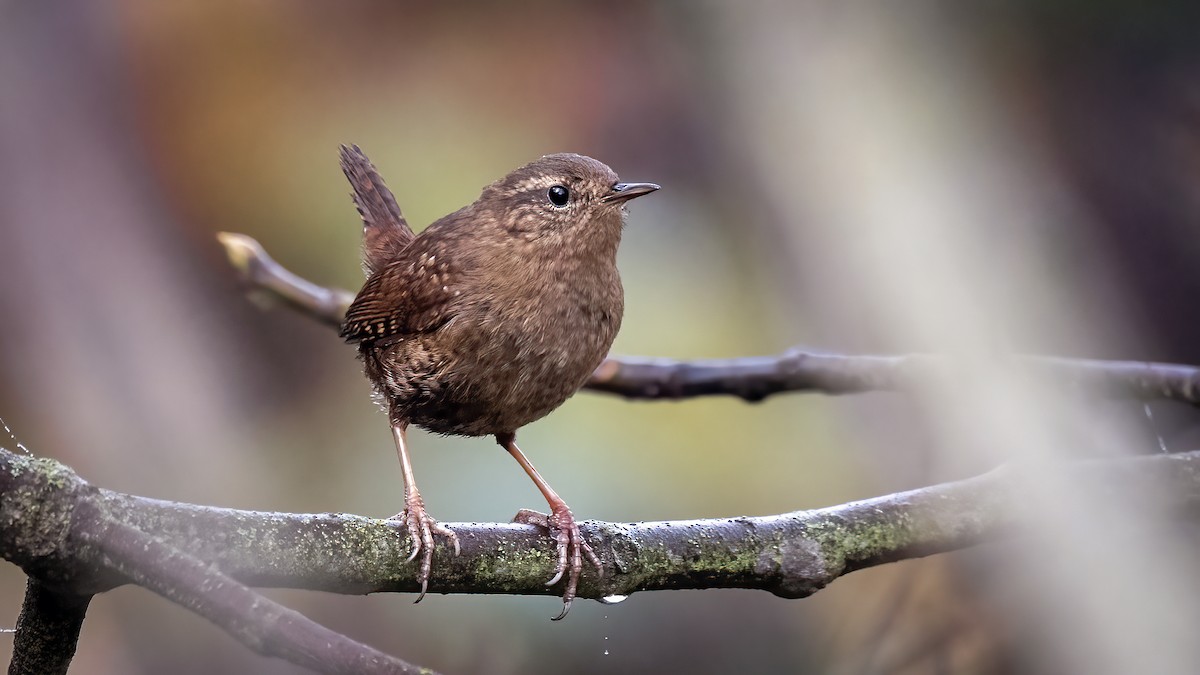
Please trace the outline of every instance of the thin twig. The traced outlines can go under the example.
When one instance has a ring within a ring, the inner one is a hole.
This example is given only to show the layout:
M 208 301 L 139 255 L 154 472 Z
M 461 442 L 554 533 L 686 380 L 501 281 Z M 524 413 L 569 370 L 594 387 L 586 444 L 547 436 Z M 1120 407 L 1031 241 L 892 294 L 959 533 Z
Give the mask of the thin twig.
M 964 381 L 976 364 L 947 357 L 921 354 L 882 356 L 826 354 L 795 349 L 779 355 L 718 360 L 683 361 L 629 357 L 609 357 L 595 371 L 584 389 L 636 399 L 677 399 L 710 395 L 730 395 L 757 402 L 773 394 L 788 392 L 813 392 L 832 394 L 911 390 L 931 382 L 948 382 L 953 375 Z M 1102 396 L 1146 401 L 1165 399 L 1200 405 L 1200 368 L 1188 365 L 1148 362 L 1091 360 L 1041 356 L 1016 355 L 991 358 L 992 364 L 1011 366 L 1050 383 Z M 330 326 L 339 326 L 354 295 L 344 290 L 324 288 L 298 277 L 273 260 L 253 238 L 238 234 L 219 234 L 230 260 L 248 287 L 279 297 L 296 310 Z
M 335 328 L 341 325 L 345 313 L 354 295 L 342 290 L 320 287 L 288 271 L 268 256 L 257 241 L 246 235 L 222 232 L 216 236 L 225 248 L 228 258 L 251 290 L 263 292 L 268 296 Z

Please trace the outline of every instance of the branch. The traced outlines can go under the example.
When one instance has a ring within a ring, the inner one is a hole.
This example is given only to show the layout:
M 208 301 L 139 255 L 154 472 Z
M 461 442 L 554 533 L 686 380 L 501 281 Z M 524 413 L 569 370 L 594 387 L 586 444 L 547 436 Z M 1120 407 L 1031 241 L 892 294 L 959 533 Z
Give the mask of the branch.
M 931 382 L 948 382 L 956 374 L 970 373 L 972 363 L 947 357 L 921 354 L 885 356 L 824 354 L 795 349 L 776 356 L 715 360 L 680 361 L 631 357 L 609 357 L 594 372 L 585 389 L 637 399 L 677 399 L 709 395 L 730 395 L 754 402 L 783 392 L 814 392 L 833 394 L 913 390 Z M 1186 365 L 1148 362 L 1112 361 L 1017 355 L 993 359 L 1054 384 L 1112 398 L 1150 401 L 1165 399 L 1200 405 L 1200 368 Z M 221 233 L 218 237 L 247 287 L 280 299 L 293 308 L 330 326 L 339 326 L 354 295 L 344 290 L 323 288 L 294 275 L 271 258 L 254 239 L 242 234 Z
M 587 521 L 581 525 L 604 566 L 603 578 L 585 571 L 578 596 L 596 599 L 661 589 L 754 588 L 792 599 L 813 594 L 845 573 L 894 561 L 950 551 L 1010 537 L 1023 526 L 1054 515 L 1035 511 L 1026 496 L 1045 475 L 1044 466 L 1003 468 L 977 477 L 826 508 L 771 516 L 627 524 Z M 154 500 L 93 488 L 60 464 L 0 451 L 0 514 L 23 512 L 29 517 L 0 521 L 0 556 L 28 569 L 32 561 L 53 559 L 66 577 L 94 578 L 97 564 L 120 566 L 93 555 L 74 531 L 85 520 L 69 515 L 84 504 L 100 517 L 150 533 L 165 545 L 212 564 L 224 574 L 248 585 L 299 588 L 354 594 L 387 591 L 417 592 L 416 564 L 405 562 L 410 547 L 405 529 L 394 522 L 343 514 L 308 515 L 243 511 Z M 557 594 L 556 588 L 543 586 L 555 566 L 553 543 L 533 526 L 514 524 L 450 523 L 464 544 L 457 558 L 439 546 L 430 591 L 447 593 Z M 1095 490 L 1105 500 L 1123 499 L 1150 517 L 1160 517 L 1162 510 L 1186 508 L 1200 497 L 1200 453 L 1074 462 L 1062 468 L 1081 489 Z M 21 510 L 27 493 L 40 495 L 48 507 L 40 511 Z M 49 549 L 37 532 L 61 532 Z M 1069 513 L 1074 504 L 1052 506 Z M 108 588 L 125 582 L 113 577 Z
M 432 673 L 387 655 L 326 628 L 252 590 L 179 548 L 190 537 L 203 536 L 202 530 L 190 529 L 186 521 L 177 522 L 173 546 L 140 529 L 138 523 L 154 524 L 154 519 L 136 518 L 123 520 L 116 493 L 97 489 L 57 462 L 20 455 L 0 449 L 0 556 L 19 565 L 31 578 L 18 627 L 10 673 L 66 672 L 91 595 L 132 581 L 202 615 L 262 655 L 275 656 L 324 673 Z M 127 506 L 140 509 L 168 503 L 129 497 Z M 223 526 L 237 528 L 236 519 L 224 521 Z
M 411 674 L 432 672 L 388 655 L 333 631 L 254 591 L 200 560 L 158 540 L 135 527 L 104 517 L 93 502 L 77 505 L 77 511 L 90 513 L 91 524 L 84 539 L 103 555 L 106 566 L 139 585 L 155 592 L 210 620 L 253 650 L 265 656 L 278 657 L 321 673 L 342 674 Z
M 81 627 L 92 596 L 58 591 L 31 576 L 28 580 L 26 594 L 17 624 L 9 675 L 56 675 L 65 674 L 75 653 Z
M 354 295 L 346 291 L 320 287 L 288 271 L 268 256 L 257 241 L 246 235 L 222 232 L 216 236 L 225 248 L 229 260 L 252 291 L 260 291 L 265 297 L 281 301 L 295 309 L 335 328 L 340 327 L 345 313 Z

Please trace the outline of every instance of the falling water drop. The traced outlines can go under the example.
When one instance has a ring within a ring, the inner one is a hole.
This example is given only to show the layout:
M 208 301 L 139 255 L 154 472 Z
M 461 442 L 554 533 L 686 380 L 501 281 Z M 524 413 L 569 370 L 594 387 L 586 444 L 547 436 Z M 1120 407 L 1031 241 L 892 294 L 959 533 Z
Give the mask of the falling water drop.
M 10 437 L 16 444 L 16 448 L 28 456 L 32 454 L 26 446 L 18 440 L 14 433 L 3 418 L 0 418 L 0 426 L 3 426 L 4 431 L 7 432 Z
M 1162 453 L 1167 454 L 1170 452 L 1161 433 L 1155 422 L 1154 416 L 1149 401 L 1144 404 L 1144 412 L 1152 432 L 1155 434 L 1158 446 L 1158 450 Z

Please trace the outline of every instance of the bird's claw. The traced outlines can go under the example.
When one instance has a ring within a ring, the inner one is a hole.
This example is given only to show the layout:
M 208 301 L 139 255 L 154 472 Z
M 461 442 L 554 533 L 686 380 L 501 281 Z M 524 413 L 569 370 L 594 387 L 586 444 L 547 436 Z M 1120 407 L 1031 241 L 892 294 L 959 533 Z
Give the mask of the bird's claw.
M 564 505 L 552 507 L 552 512 L 548 515 L 527 509 L 520 510 L 514 518 L 514 522 L 534 525 L 547 530 L 555 538 L 558 557 L 555 574 L 545 585 L 551 586 L 559 582 L 566 575 L 567 583 L 563 598 L 563 610 L 551 620 L 561 620 L 566 616 L 576 595 L 579 578 L 582 570 L 584 556 L 597 570 L 598 575 L 603 576 L 603 568 L 598 557 L 582 535 L 571 511 Z
M 433 535 L 437 534 L 447 538 L 453 544 L 455 556 L 460 555 L 460 542 L 455 532 L 440 523 L 426 513 L 423 500 L 414 490 L 406 498 L 405 510 L 392 518 L 406 528 L 412 542 L 412 548 L 405 562 L 413 562 L 421 554 L 420 566 L 417 579 L 420 583 L 420 592 L 414 603 L 420 602 L 426 594 L 432 567 L 432 558 L 434 547 Z

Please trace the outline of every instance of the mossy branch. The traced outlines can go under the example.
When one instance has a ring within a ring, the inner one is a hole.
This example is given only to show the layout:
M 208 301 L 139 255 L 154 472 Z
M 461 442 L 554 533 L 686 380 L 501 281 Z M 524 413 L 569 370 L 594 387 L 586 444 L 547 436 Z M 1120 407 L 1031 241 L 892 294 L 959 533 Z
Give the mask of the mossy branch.
M 603 578 L 586 571 L 579 587 L 579 597 L 594 598 L 665 589 L 752 588 L 791 598 L 808 596 L 847 572 L 902 559 L 919 557 L 1006 538 L 1030 518 L 1044 518 L 1046 513 L 1031 513 L 1025 495 L 1046 467 L 1007 467 L 976 477 L 822 509 L 771 516 L 642 523 L 584 522 L 583 530 L 604 564 Z M 57 462 L 0 451 L 0 514 L 24 514 L 0 521 L 0 555 L 35 575 L 78 581 L 73 591 L 83 594 L 105 590 L 128 580 L 128 572 L 96 555 L 96 546 L 80 536 L 80 504 L 103 519 L 133 527 L 187 555 L 215 565 L 222 573 L 251 586 L 300 588 L 352 594 L 387 591 L 416 592 L 416 564 L 405 562 L 410 545 L 405 530 L 394 522 L 344 514 L 295 514 L 245 511 L 156 500 L 94 488 Z M 451 523 L 462 543 L 462 555 L 455 557 L 439 546 L 429 591 L 444 593 L 558 594 L 543 584 L 554 568 L 552 542 L 533 526 L 504 523 Z M 1063 467 L 1077 484 L 1117 499 L 1133 495 L 1160 494 L 1162 504 L 1139 502 L 1151 518 L 1161 515 L 1161 508 L 1185 506 L 1200 496 L 1200 453 L 1196 452 L 1122 459 L 1081 461 Z
M 145 587 L 214 622 L 250 648 L 266 656 L 276 656 L 323 673 L 409 675 L 432 673 L 330 630 L 256 592 L 188 552 L 158 532 L 143 529 L 139 524 L 158 525 L 158 520 L 135 517 L 127 509 L 152 511 L 147 505 L 169 503 L 130 497 L 92 487 L 61 463 L 0 450 L 0 557 L 19 565 L 29 576 L 27 592 L 17 627 L 9 672 L 15 674 L 67 673 L 89 602 L 93 594 L 130 582 Z M 225 525 L 238 527 L 235 519 Z

